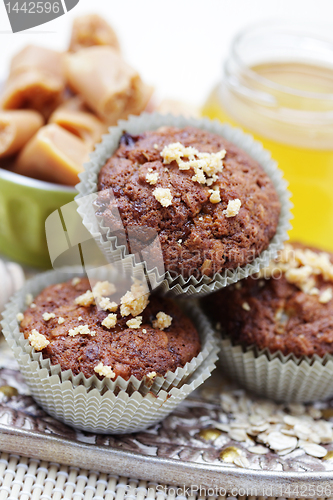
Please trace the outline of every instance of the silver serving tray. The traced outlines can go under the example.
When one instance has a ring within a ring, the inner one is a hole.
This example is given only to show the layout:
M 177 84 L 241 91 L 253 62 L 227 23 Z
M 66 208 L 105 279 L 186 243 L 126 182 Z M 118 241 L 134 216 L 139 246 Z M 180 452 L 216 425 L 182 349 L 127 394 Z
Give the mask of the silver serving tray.
M 271 452 L 263 456 L 254 456 L 250 464 L 254 469 L 246 469 L 221 462 L 219 455 L 222 446 L 243 446 L 223 435 L 220 441 L 207 441 L 198 434 L 204 429 L 211 427 L 210 422 L 216 420 L 221 409 L 218 398 L 219 388 L 223 382 L 222 375 L 218 372 L 204 385 L 202 390 L 186 400 L 176 411 L 161 423 L 142 433 L 115 436 L 97 435 L 74 430 L 46 414 L 31 398 L 15 362 L 3 343 L 1 343 L 0 369 L 0 449 L 4 452 L 14 453 L 23 456 L 114 474 L 184 487 L 194 486 L 194 491 L 199 488 L 211 488 L 207 493 L 222 494 L 228 493 L 233 496 L 306 497 L 333 497 L 333 462 L 292 454 L 282 457 Z M 2 392 L 4 386 L 15 388 L 19 392 L 11 397 L 4 396 Z

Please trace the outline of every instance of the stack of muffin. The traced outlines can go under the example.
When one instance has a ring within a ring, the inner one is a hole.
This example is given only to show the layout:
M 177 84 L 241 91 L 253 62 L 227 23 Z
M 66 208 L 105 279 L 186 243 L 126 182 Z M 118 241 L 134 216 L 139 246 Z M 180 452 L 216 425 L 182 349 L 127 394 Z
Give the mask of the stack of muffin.
M 331 255 L 295 244 L 283 247 L 289 228 L 290 210 L 289 193 L 280 171 L 260 145 L 240 131 L 215 122 L 155 114 L 145 114 L 118 123 L 96 148 L 78 186 L 78 212 L 114 269 L 120 257 L 132 268 L 133 282 L 124 289 L 122 276 L 112 279 L 100 269 L 84 278 L 71 270 L 46 273 L 31 281 L 8 307 L 4 321 L 4 332 L 13 347 L 34 396 L 52 414 L 76 427 L 103 432 L 122 432 L 142 429 L 161 419 L 210 375 L 220 347 L 222 368 L 243 385 L 279 400 L 307 401 L 333 393 L 328 382 L 332 370 L 333 313 L 333 261 Z M 205 315 L 200 311 L 199 298 L 218 335 L 218 341 Z M 28 310 L 22 310 L 25 293 L 30 293 Z M 113 419 L 105 417 L 106 407 Z M 91 395 L 98 401 L 93 406 Z

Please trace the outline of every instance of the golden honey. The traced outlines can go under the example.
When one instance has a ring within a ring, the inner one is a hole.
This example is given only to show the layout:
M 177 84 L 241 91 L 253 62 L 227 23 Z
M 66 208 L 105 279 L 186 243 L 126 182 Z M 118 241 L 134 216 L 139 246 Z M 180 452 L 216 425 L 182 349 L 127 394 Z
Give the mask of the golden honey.
M 286 32 L 281 27 L 274 33 L 274 26 L 269 29 L 262 28 L 249 30 L 235 40 L 231 56 L 226 63 L 223 82 L 212 91 L 203 108 L 203 115 L 240 127 L 260 141 L 278 163 L 288 182 L 294 205 L 291 238 L 329 250 L 333 250 L 333 45 L 319 43 L 320 39 L 293 32 Z M 318 55 L 316 61 L 310 61 L 306 48 Z M 298 50 L 305 38 L 307 43 L 299 56 Z M 272 53 L 277 60 L 267 61 L 262 58 L 269 58 Z M 270 48 L 269 41 L 273 36 L 273 41 Z M 259 62 L 254 63 L 256 54 Z M 252 60 L 249 55 L 252 49 Z M 326 57 L 321 57 L 323 51 Z

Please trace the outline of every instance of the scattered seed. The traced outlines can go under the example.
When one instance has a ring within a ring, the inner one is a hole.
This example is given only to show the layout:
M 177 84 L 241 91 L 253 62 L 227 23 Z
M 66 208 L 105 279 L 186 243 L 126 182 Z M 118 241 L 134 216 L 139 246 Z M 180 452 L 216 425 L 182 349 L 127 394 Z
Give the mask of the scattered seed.
M 269 451 L 270 450 L 266 447 L 260 445 L 256 445 L 248 448 L 248 451 L 254 454 L 261 454 L 259 455 L 267 454 Z
M 305 443 L 302 445 L 302 449 L 306 452 L 305 453 L 314 457 L 321 458 L 325 457 L 327 454 L 327 450 L 323 447 L 317 444 L 311 443 Z
M 250 463 L 248 459 L 246 457 L 242 456 L 236 456 L 233 461 L 234 464 L 240 467 L 244 468 L 248 468 L 250 467 Z

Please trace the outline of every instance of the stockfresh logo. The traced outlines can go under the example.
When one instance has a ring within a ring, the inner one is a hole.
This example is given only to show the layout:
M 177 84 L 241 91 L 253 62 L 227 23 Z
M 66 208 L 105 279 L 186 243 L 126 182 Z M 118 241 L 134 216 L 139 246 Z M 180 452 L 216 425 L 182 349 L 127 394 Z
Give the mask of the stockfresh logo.
M 79 2 L 79 0 L 46 0 L 39 1 L 9 0 L 3 0 L 13 33 L 19 32 L 31 28 L 44 24 L 61 16 L 75 7 Z

